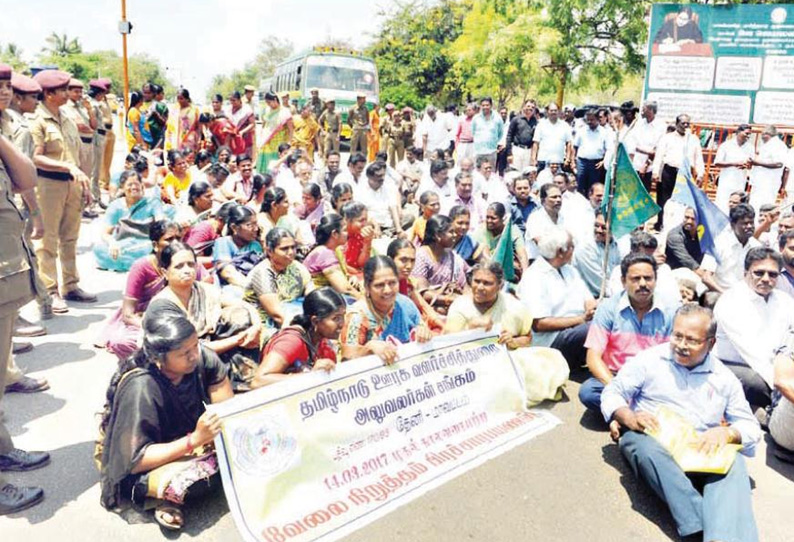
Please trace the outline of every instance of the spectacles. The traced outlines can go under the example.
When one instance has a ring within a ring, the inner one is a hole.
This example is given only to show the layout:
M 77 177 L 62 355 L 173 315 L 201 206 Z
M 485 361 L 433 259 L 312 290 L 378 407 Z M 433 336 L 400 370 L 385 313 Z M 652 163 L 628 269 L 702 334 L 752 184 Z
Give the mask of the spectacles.
M 710 337 L 703 339 L 698 339 L 687 337 L 680 333 L 673 333 L 670 338 L 673 342 L 684 345 L 690 347 L 697 347 L 703 345 Z
M 753 276 L 759 279 L 763 278 L 764 275 L 768 275 L 770 279 L 777 279 L 781 273 L 777 271 L 763 270 L 753 270 L 751 272 Z

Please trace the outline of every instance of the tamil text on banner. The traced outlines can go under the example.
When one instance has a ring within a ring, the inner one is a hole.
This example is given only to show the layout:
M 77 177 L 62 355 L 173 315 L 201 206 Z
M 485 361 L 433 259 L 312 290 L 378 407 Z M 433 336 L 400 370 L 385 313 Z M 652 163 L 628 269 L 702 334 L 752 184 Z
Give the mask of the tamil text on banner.
M 282 542 L 297 540 L 336 540 L 451 479 L 557 425 L 559 421 L 546 411 L 526 411 L 522 372 L 493 333 L 469 332 L 438 338 L 428 345 L 404 345 L 399 363 L 387 368 L 376 356 L 338 364 L 335 371 L 307 373 L 211 407 L 222 417 L 223 429 L 216 442 L 226 497 L 245 541 Z
M 746 123 L 786 125 L 794 124 L 794 5 L 767 3 L 724 3 L 716 5 L 703 5 L 699 3 L 680 4 L 654 4 L 651 13 L 647 71 L 644 92 L 646 98 L 657 101 L 659 117 L 670 121 L 682 113 L 687 113 L 693 122 L 726 125 Z

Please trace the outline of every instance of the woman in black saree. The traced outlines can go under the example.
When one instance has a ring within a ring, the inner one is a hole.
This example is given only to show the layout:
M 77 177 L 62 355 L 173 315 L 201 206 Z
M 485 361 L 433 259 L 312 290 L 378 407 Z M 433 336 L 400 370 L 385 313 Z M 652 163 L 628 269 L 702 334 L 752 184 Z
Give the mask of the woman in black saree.
M 131 357 L 121 363 L 109 386 L 101 426 L 104 436 L 101 452 L 101 503 L 106 509 L 117 510 L 132 505 L 139 509 L 155 509 L 154 518 L 164 529 L 179 530 L 184 522 L 181 507 L 186 497 L 206 488 L 211 479 L 217 480 L 218 466 L 212 442 L 220 430 L 220 418 L 204 409 L 206 404 L 224 401 L 233 395 L 227 367 L 214 352 L 199 344 L 195 328 L 181 311 L 163 310 L 147 316 L 143 322 L 144 337 L 142 348 Z

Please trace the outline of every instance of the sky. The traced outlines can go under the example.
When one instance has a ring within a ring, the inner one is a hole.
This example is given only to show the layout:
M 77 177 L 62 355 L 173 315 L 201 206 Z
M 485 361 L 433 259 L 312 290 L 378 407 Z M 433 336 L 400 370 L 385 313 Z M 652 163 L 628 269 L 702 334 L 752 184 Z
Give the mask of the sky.
M 348 40 L 358 49 L 370 42 L 378 24 L 378 12 L 393 5 L 396 0 L 127 0 L 127 19 L 133 23 L 133 32 L 128 38 L 128 54 L 147 53 L 158 59 L 172 82 L 189 89 L 193 96 L 204 97 L 213 75 L 237 70 L 254 57 L 259 43 L 263 37 L 270 35 L 291 40 L 298 51 L 328 37 Z M 121 16 L 121 0 L 81 0 L 74 2 L 59 0 L 36 0 L 32 1 L 0 0 L 0 44 L 14 43 L 21 47 L 25 61 L 34 62 L 35 56 L 45 44 L 44 40 L 52 31 L 79 39 L 84 51 L 113 49 L 121 53 L 122 46 L 118 26 Z

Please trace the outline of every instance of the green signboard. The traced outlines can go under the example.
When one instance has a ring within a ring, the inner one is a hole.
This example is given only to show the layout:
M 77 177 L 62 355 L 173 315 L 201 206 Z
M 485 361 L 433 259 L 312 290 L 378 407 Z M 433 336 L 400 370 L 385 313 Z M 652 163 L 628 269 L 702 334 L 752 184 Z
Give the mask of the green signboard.
M 671 120 L 679 114 L 688 113 L 694 122 L 727 125 L 744 123 L 784 125 L 794 125 L 794 5 L 742 5 L 654 4 L 651 13 L 648 58 L 644 92 L 646 100 L 656 100 L 661 118 Z

